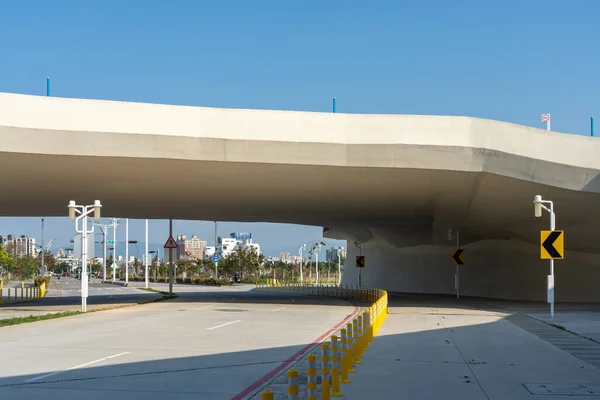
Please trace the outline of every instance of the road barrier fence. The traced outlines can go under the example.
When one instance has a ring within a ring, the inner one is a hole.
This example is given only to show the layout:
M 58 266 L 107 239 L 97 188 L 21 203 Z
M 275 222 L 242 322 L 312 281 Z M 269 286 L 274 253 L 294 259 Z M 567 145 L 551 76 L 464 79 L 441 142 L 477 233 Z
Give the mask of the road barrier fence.
M 356 372 L 354 366 L 361 364 L 370 343 L 379 331 L 387 316 L 388 310 L 388 296 L 386 291 L 382 289 L 364 286 L 312 285 L 292 283 L 279 283 L 275 281 L 269 281 L 265 284 L 256 284 L 256 289 L 262 291 L 346 298 L 370 303 L 370 306 L 361 307 L 361 311 L 338 332 L 329 337 L 329 343 L 321 344 L 321 391 L 321 400 L 344 396 L 340 384 L 350 384 L 349 374 Z M 309 400 L 317 400 L 318 387 L 317 374 L 317 354 L 309 354 L 308 359 L 306 395 Z M 288 372 L 288 400 L 297 400 L 299 396 L 298 371 L 291 368 Z M 267 390 L 262 393 L 268 396 L 273 392 Z

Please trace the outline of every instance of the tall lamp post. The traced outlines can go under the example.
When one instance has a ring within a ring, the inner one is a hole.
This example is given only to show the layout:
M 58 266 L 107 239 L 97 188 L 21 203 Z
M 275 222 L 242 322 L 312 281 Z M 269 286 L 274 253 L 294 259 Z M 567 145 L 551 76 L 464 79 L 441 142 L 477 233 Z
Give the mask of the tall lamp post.
M 118 223 L 118 218 L 112 218 L 113 238 L 113 262 L 111 266 L 112 270 L 113 270 L 112 275 L 112 282 L 114 283 L 116 279 L 116 249 L 117 243 L 116 238 L 116 234 Z
M 550 213 L 550 230 L 553 231 L 555 230 L 555 214 L 553 210 L 553 202 L 548 200 L 543 200 L 541 195 L 536 195 L 533 202 L 534 204 L 534 216 L 539 219 L 542 215 L 542 209 Z M 554 320 L 554 261 L 551 257 L 550 262 L 550 274 L 547 278 L 547 302 L 550 303 L 551 317 Z M 544 205 L 544 204 L 548 204 L 549 208 Z
M 455 280 L 455 285 L 456 295 L 458 299 L 459 297 L 459 288 L 460 284 L 459 273 L 459 266 L 457 263 L 456 267 Z M 458 231 L 454 233 L 456 233 L 456 248 L 460 250 L 459 241 L 460 235 Z M 448 241 L 452 240 L 453 236 L 453 232 L 451 228 L 448 231 Z
M 107 247 L 107 232 L 108 228 L 112 226 L 112 224 L 103 224 L 95 223 L 95 225 L 99 227 L 101 230 L 103 234 L 103 281 L 106 281 L 106 267 Z
M 315 248 L 316 266 L 316 283 L 318 286 L 319 282 L 319 266 L 318 255 L 321 249 L 321 244 L 318 244 Z
M 300 262 L 300 283 L 303 284 L 303 251 L 307 250 L 306 249 L 306 244 L 304 244 L 299 248 Z
M 77 233 L 81 233 L 82 262 L 81 283 L 81 295 L 82 307 L 81 311 L 85 313 L 87 310 L 88 284 L 87 267 L 87 248 L 88 234 L 93 234 L 94 230 L 94 223 L 88 228 L 88 215 L 93 212 L 93 219 L 99 219 L 101 214 L 101 208 L 102 206 L 99 200 L 95 200 L 93 205 L 76 205 L 75 201 L 71 200 L 68 205 L 70 220 L 75 220 L 75 229 Z
M 340 247 L 337 252 L 338 258 L 338 286 L 342 285 L 341 284 L 341 252 L 343 252 L 344 248 L 344 247 Z

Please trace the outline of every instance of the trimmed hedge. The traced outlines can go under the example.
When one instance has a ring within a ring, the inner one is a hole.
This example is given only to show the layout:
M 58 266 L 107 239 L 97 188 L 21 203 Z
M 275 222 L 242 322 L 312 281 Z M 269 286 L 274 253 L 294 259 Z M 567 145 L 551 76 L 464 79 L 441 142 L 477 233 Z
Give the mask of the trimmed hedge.
M 48 289 L 50 283 L 51 277 L 51 276 L 42 277 L 40 276 L 35 276 L 34 279 L 34 285 L 37 287 L 39 287 L 43 284 L 41 283 L 46 283 L 46 288 Z

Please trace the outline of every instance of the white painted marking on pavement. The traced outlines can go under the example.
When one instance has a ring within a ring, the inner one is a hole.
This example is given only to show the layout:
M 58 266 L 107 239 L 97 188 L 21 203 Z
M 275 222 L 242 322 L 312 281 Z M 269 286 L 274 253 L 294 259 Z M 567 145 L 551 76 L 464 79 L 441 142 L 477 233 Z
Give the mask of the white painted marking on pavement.
M 295 301 L 292 297 L 291 301 L 295 303 Z
M 233 297 L 235 298 L 231 299 L 231 301 L 233 301 L 237 298 Z
M 215 305 L 208 305 L 206 306 L 200 307 L 192 309 L 193 310 L 200 310 L 212 307 Z
M 284 306 L 282 307 L 281 307 L 271 311 L 272 312 L 274 312 L 282 310 L 288 307 Z
M 64 370 L 58 371 L 40 376 L 23 381 L 27 383 L 32 382 L 52 376 L 65 372 L 76 369 L 85 367 L 94 364 L 114 358 L 125 355 L 131 352 L 125 352 L 106 357 L 99 359 L 86 363 L 71 367 Z
M 219 325 L 214 327 L 208 328 L 207 329 L 208 331 L 212 330 L 226 326 L 236 323 L 241 322 L 241 320 L 238 320 L 234 321 Z

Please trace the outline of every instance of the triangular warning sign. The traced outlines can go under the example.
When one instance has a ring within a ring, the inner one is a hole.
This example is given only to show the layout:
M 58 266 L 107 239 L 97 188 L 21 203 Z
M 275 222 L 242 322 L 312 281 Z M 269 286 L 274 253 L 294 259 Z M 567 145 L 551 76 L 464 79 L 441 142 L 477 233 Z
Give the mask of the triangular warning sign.
M 164 246 L 164 248 L 171 249 L 171 248 L 173 249 L 178 248 L 178 246 L 176 242 L 172 236 L 170 236 L 166 242 Z

